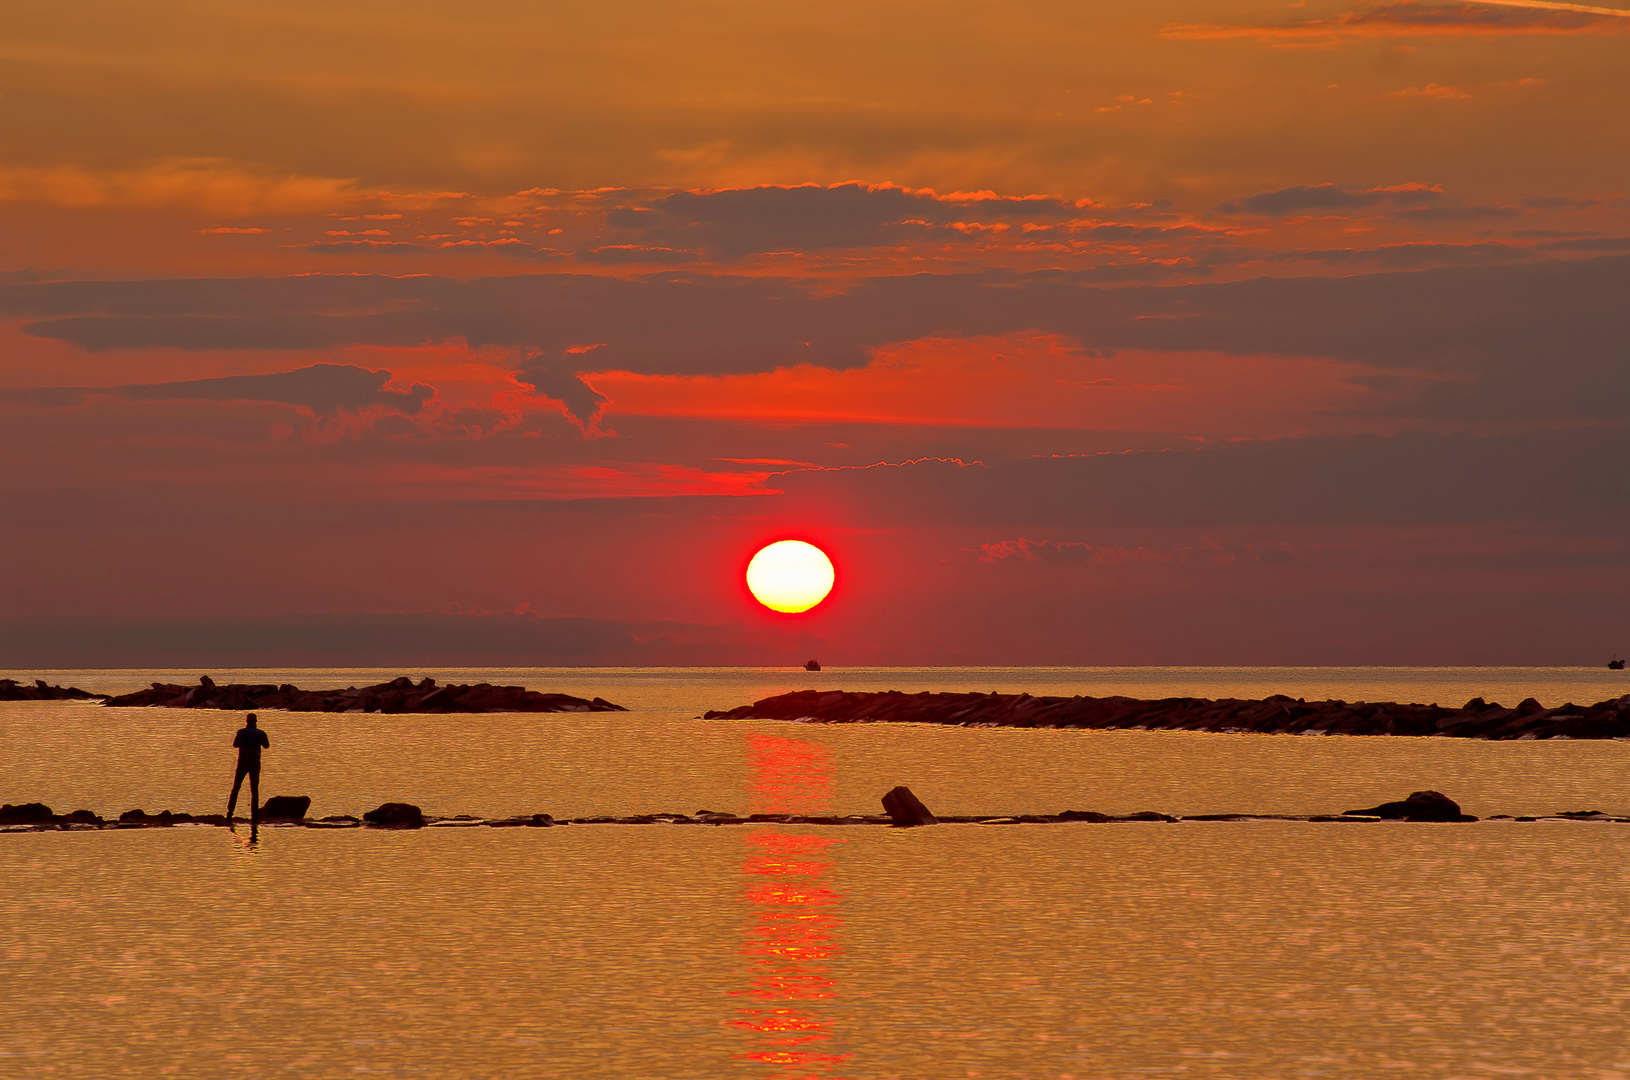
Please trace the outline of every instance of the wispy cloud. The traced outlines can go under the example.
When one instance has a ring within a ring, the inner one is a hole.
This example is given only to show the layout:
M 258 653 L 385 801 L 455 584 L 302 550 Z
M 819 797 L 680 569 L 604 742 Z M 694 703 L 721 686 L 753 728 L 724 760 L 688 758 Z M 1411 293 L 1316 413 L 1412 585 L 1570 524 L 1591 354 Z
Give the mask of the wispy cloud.
M 1471 0 L 1469 2 L 1490 6 L 1521 8 L 1581 13 L 1624 18 L 1630 18 L 1630 10 L 1606 7 L 1556 2 L 1549 0 Z
M 1478 0 L 1442 5 L 1406 2 L 1366 5 L 1326 18 L 1267 24 L 1168 24 L 1162 31 L 1162 36 L 1181 39 L 1252 39 L 1281 44 L 1325 44 L 1348 38 L 1417 36 L 1615 33 L 1624 29 L 1630 10 L 1534 0 Z
M 318 176 L 257 172 L 223 159 L 174 158 L 138 168 L 96 171 L 72 166 L 0 168 L 0 202 L 34 202 L 76 209 L 104 207 L 187 208 L 229 218 L 252 214 L 320 212 L 353 204 L 366 197 L 353 180 Z M 217 228 L 213 232 L 242 231 Z

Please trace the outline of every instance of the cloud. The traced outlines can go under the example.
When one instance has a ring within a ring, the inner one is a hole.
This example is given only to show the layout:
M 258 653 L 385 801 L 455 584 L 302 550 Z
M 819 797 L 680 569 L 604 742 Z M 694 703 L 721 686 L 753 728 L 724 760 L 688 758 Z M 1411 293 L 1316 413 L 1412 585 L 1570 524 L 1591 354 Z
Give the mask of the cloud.
M 987 191 L 946 194 L 884 185 L 848 183 L 835 185 L 765 186 L 751 188 L 676 192 L 646 205 L 612 210 L 606 219 L 612 227 L 632 231 L 653 241 L 688 249 L 705 248 L 714 258 L 727 261 L 767 252 L 800 252 L 895 245 L 916 241 L 938 227 L 953 235 L 957 224 L 1008 220 L 1055 221 L 1076 213 L 1075 205 L 1054 197 L 1003 197 Z
M 1161 32 L 1163 37 L 1196 40 L 1252 39 L 1266 42 L 1315 44 L 1350 38 L 1472 35 L 1477 36 L 1540 34 L 1615 33 L 1623 30 L 1630 11 L 1585 5 L 1547 3 L 1542 0 L 1483 0 L 1479 2 L 1436 5 L 1412 2 L 1365 5 L 1333 17 L 1272 24 L 1168 24 Z
M 678 265 L 698 261 L 701 256 L 697 251 L 669 247 L 622 244 L 583 249 L 574 254 L 574 258 L 583 262 L 606 265 L 644 264 L 649 265 Z
M 1315 185 L 1301 185 L 1258 194 L 1219 205 L 1216 212 L 1231 215 L 1251 214 L 1276 217 L 1298 214 L 1344 211 L 1377 207 L 1394 208 L 1406 207 L 1411 208 L 1431 206 L 1443 199 L 1442 187 L 1415 183 L 1365 189 L 1354 189 L 1327 182 Z
M 1450 373 L 1482 379 L 1486 416 L 1591 417 L 1630 415 L 1624 344 L 1630 337 L 1630 256 L 1328 277 L 1269 278 L 1212 284 L 1097 287 L 1089 275 L 1063 271 L 914 275 L 864 279 L 840 290 L 782 278 L 657 274 L 630 280 L 563 274 L 519 275 L 467 280 L 431 277 L 336 276 L 119 282 L 16 282 L 0 285 L 0 311 L 28 319 L 25 332 L 94 349 L 166 346 L 194 349 L 330 348 L 351 345 L 416 346 L 460 339 L 473 347 L 496 346 L 549 356 L 551 372 L 620 371 L 652 375 L 729 375 L 809 365 L 837 370 L 866 367 L 880 346 L 930 337 L 973 338 L 1031 331 L 1058 335 L 1084 348 L 1326 358 L 1380 369 Z M 1473 402 L 1477 381 L 1442 387 L 1436 408 Z M 606 343 L 579 362 L 566 362 L 563 351 L 584 342 Z M 1387 258 L 1421 258 L 1407 246 Z M 1465 254 L 1479 259 L 1503 254 L 1490 250 Z
M 1172 561 L 1171 554 L 1143 548 L 1134 549 L 1074 542 L 1031 541 L 1022 537 L 1015 540 L 981 543 L 980 562 L 997 562 L 1012 560 L 1031 562 L 1068 563 L 1080 562 L 1119 563 L 1146 561 Z
M 1289 439 L 1186 451 L 1146 451 L 1021 460 L 990 465 L 934 460 L 851 469 L 800 470 L 773 475 L 764 484 L 786 494 L 796 507 L 839 508 L 872 526 L 1205 527 L 1272 524 L 1321 526 L 1568 519 L 1624 522 L 1630 518 L 1630 482 L 1621 465 L 1630 453 L 1630 430 L 1614 427 L 1482 437 L 1424 434 Z
M 0 390 L 0 402 L 62 408 L 80 404 L 96 395 L 132 401 L 256 401 L 295 405 L 320 416 L 380 407 L 406 415 L 417 413 L 434 394 L 433 388 L 416 382 L 407 390 L 386 389 L 393 376 L 390 371 L 371 371 L 348 365 L 321 364 L 289 372 L 103 388 L 46 388 Z
M 1057 563 L 1129 564 L 1134 563 L 1210 563 L 1214 564 L 1259 563 L 1286 565 L 1301 562 L 1306 551 L 1297 545 L 1285 542 L 1238 542 L 1206 536 L 1196 545 L 1164 549 L 1142 546 L 1136 548 L 1075 542 L 1031 541 L 1025 538 L 981 544 L 979 562 L 993 563 L 1007 561 Z
M 1458 87 L 1443 85 L 1435 83 L 1429 83 L 1423 86 L 1407 88 L 1396 91 L 1393 96 L 1402 97 L 1416 97 L 1437 100 L 1470 100 L 1473 95 Z
M 352 179 L 253 171 L 228 160 L 211 158 L 171 158 L 139 168 L 97 171 L 71 166 L 33 167 L 0 167 L 0 201 L 33 202 L 69 208 L 126 207 L 199 211 L 218 218 L 266 214 L 295 214 L 331 211 L 367 198 Z
M 1309 262 L 1333 264 L 1350 264 L 1371 263 L 1388 268 L 1415 268 L 1432 265 L 1455 264 L 1472 265 L 1520 261 L 1534 258 L 1534 252 L 1527 248 L 1500 242 L 1457 244 L 1421 242 L 1386 245 L 1372 248 L 1334 249 L 1311 251 L 1290 251 L 1273 254 L 1271 262 Z
M 537 392 L 562 403 L 566 413 L 586 434 L 599 432 L 598 424 L 609 399 L 576 375 L 574 362 L 562 359 L 552 359 L 544 353 L 533 351 L 515 359 L 516 379 L 531 384 Z M 561 350 L 566 355 L 581 355 L 592 350 L 578 346 Z
M 436 249 L 410 242 L 365 240 L 333 241 L 315 242 L 302 245 L 303 249 L 320 254 L 395 254 L 428 252 Z

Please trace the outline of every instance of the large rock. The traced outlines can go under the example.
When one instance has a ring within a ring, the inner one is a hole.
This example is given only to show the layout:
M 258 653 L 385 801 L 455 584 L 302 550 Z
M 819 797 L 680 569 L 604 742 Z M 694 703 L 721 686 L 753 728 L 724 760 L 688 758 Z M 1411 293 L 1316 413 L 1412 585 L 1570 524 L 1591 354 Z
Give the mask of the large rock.
M 263 819 L 288 820 L 297 820 L 304 819 L 310 807 L 311 800 L 309 796 L 277 796 L 267 799 L 261 808 L 259 816 Z
M 379 807 L 362 815 L 365 821 L 377 827 L 394 828 L 421 828 L 425 823 L 421 808 L 412 804 L 391 802 L 383 804 Z
M 909 788 L 902 785 L 894 788 L 882 797 L 882 806 L 891 819 L 896 827 L 907 827 L 938 824 L 937 820 L 924 804 Z
M 5 804 L 0 807 L 0 825 L 22 825 L 43 823 L 53 820 L 54 814 L 50 807 L 38 802 L 18 804 Z
M 1380 817 L 1386 819 L 1416 822 L 1463 822 L 1478 821 L 1476 817 L 1463 814 L 1459 804 L 1438 791 L 1415 791 L 1404 800 L 1384 803 L 1372 808 L 1344 811 L 1349 815 Z

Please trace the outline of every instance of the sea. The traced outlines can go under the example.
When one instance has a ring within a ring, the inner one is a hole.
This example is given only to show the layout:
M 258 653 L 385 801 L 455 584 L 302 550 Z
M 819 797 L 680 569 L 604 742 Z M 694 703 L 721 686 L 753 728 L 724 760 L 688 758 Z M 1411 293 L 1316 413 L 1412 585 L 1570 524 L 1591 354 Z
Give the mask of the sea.
M 1630 824 L 1487 820 L 1465 825 L 1238 822 L 935 826 L 597 825 L 496 829 L 452 825 L 409 831 L 212 828 L 0 834 L 0 1078 L 755 1078 L 1115 1080 L 1148 1077 L 1630 1080 Z M 410 801 L 433 815 L 586 817 L 668 812 L 878 814 L 882 793 L 905 783 L 937 814 L 1332 813 L 1438 789 L 1476 815 L 1630 814 L 1630 742 L 1246 735 L 704 720 L 700 716 L 794 689 L 1021 692 L 1039 695 L 1261 697 L 1278 692 L 1311 700 L 1586 704 L 1630 694 L 1630 675 L 1604 669 L 1215 668 L 495 669 L 0 672 L 116 693 L 157 681 L 362 686 L 406 674 L 608 698 L 628 713 L 423 715 L 261 713 L 268 736 L 261 795 L 310 795 L 314 818 Z M 224 812 L 240 713 L 0 702 L 0 801 L 96 811 Z

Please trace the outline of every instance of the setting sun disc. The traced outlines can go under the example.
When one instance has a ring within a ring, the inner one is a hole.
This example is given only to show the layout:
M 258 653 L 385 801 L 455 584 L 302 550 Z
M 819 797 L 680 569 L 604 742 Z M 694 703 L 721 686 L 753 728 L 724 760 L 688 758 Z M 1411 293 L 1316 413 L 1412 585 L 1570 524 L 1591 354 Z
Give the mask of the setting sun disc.
M 814 545 L 799 540 L 785 540 L 768 545 L 756 553 L 746 569 L 747 586 L 759 602 L 773 610 L 785 613 L 799 613 L 815 607 L 830 593 L 835 581 L 835 571 L 828 556 Z

